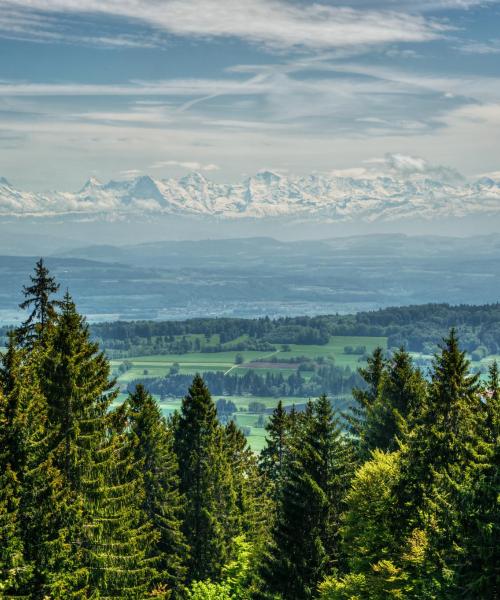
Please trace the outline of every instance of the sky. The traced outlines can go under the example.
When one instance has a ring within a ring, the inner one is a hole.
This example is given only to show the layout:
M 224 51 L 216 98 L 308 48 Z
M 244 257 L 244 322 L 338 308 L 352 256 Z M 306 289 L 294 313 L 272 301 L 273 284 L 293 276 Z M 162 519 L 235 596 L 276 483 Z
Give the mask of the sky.
M 442 164 L 471 178 L 500 171 L 500 0 L 319 0 L 315 2 L 289 0 L 0 0 L 0 174 L 20 188 L 30 190 L 78 190 L 91 175 L 104 181 L 146 173 L 156 177 L 176 177 L 195 169 L 216 180 L 232 182 L 266 168 L 298 175 L 312 173 L 357 173 L 398 156 L 403 165 L 428 165 L 435 172 Z

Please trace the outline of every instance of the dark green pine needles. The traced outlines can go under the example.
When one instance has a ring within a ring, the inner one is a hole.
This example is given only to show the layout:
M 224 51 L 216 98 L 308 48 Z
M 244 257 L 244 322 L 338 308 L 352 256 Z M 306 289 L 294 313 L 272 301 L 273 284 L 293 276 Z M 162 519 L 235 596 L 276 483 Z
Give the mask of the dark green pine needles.
M 179 463 L 180 489 L 186 500 L 185 517 L 183 531 L 191 550 L 188 562 L 188 581 L 219 577 L 224 564 L 229 557 L 229 546 L 236 499 L 232 485 L 231 473 L 227 458 L 224 453 L 224 442 L 223 431 L 217 419 L 215 406 L 210 394 L 201 377 L 197 374 L 183 402 L 181 413 L 176 425 L 175 447 Z
M 140 384 L 128 397 L 126 407 L 127 433 L 132 450 L 133 460 L 138 469 L 138 475 L 142 483 L 143 493 L 142 509 L 149 520 L 158 536 L 151 548 L 151 553 L 156 571 L 156 585 L 165 587 L 170 593 L 172 598 L 179 596 L 185 576 L 189 550 L 181 528 L 185 510 L 184 499 L 179 490 L 179 482 L 177 458 L 173 448 L 173 432 L 167 425 L 154 398 Z
M 431 373 L 425 379 L 403 348 L 386 356 L 378 348 L 360 371 L 365 384 L 352 392 L 357 406 L 341 422 L 327 396 L 308 402 L 302 413 L 279 402 L 266 423 L 266 446 L 258 458 L 234 421 L 221 425 L 212 397 L 200 375 L 196 375 L 179 411 L 165 421 L 155 400 L 143 386 L 137 386 L 120 406 L 108 359 L 90 337 L 88 327 L 68 292 L 61 301 L 53 298 L 59 287 L 40 260 L 22 305 L 31 311 L 23 326 L 11 335 L 0 366 L 0 598 L 7 600 L 141 600 L 148 597 L 166 600 L 440 600 L 492 600 L 498 595 L 500 397 L 498 367 L 493 362 L 487 382 L 474 375 L 453 329 L 436 355 Z

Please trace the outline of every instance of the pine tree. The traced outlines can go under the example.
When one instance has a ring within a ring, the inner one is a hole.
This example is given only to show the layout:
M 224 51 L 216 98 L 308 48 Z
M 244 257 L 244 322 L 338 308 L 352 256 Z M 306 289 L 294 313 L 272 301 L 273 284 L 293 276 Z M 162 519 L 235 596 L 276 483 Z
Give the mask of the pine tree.
M 28 519 L 25 502 L 27 484 L 26 477 L 35 442 L 44 422 L 44 401 L 39 392 L 34 365 L 26 350 L 17 347 L 15 334 L 10 334 L 7 352 L 3 356 L 0 371 L 0 590 L 5 598 L 14 598 L 27 597 L 32 583 L 33 570 L 27 551 L 29 540 L 26 534 L 26 526 Z
M 365 383 L 364 388 L 355 388 L 351 391 L 356 404 L 352 407 L 350 413 L 344 415 L 350 431 L 358 441 L 358 451 L 360 458 L 364 459 L 368 458 L 370 450 L 369 441 L 365 441 L 364 437 L 364 433 L 366 429 L 366 420 L 369 414 L 379 397 L 385 374 L 386 368 L 386 363 L 382 348 L 378 347 L 373 351 L 372 356 L 368 357 L 366 366 L 359 369 L 359 373 Z
M 19 339 L 27 344 L 32 344 L 34 340 L 42 338 L 48 325 L 53 322 L 56 316 L 56 308 L 60 306 L 60 302 L 56 300 L 52 300 L 51 296 L 59 291 L 59 285 L 56 281 L 50 274 L 41 257 L 40 260 L 36 263 L 34 276 L 30 276 L 32 285 L 23 287 L 23 293 L 26 299 L 19 305 L 22 310 L 31 308 L 31 312 L 28 317 L 23 323 L 17 332 Z
M 272 542 L 264 559 L 261 572 L 266 592 L 263 597 L 272 597 L 274 593 L 288 600 L 306 600 L 314 597 L 319 583 L 326 574 L 327 569 L 339 562 L 338 531 L 342 500 L 347 484 L 347 471 L 338 422 L 327 397 L 323 396 L 314 403 L 309 403 L 296 437 L 292 442 L 293 446 L 286 460 L 284 480 Z
M 50 338 L 41 371 L 44 395 L 47 399 L 48 420 L 47 453 L 44 461 L 32 471 L 35 488 L 51 494 L 55 500 L 53 508 L 42 514 L 37 513 L 33 522 L 40 521 L 39 532 L 50 531 L 49 539 L 41 538 L 41 590 L 54 598 L 86 598 L 91 592 L 103 598 L 144 598 L 153 571 L 146 560 L 151 531 L 141 512 L 142 491 L 125 440 L 114 429 L 107 410 L 117 394 L 109 377 L 109 364 L 94 342 L 90 342 L 88 327 L 78 313 L 70 296 L 66 293 L 61 311 Z M 48 471 L 52 474 L 44 489 L 43 478 Z
M 191 551 L 188 566 L 188 581 L 201 580 L 209 578 L 216 580 L 220 577 L 223 566 L 230 555 L 231 533 L 234 529 L 233 524 L 235 500 L 230 471 L 223 452 L 223 433 L 217 419 L 216 409 L 208 389 L 200 376 L 196 375 L 183 402 L 180 416 L 178 420 L 175 438 L 175 448 L 179 464 L 180 490 L 186 500 L 186 508 L 183 529 L 186 539 Z
M 364 451 L 368 453 L 376 449 L 387 451 L 393 451 L 397 449 L 397 438 L 401 439 L 406 422 L 412 412 L 418 411 L 426 393 L 426 384 L 419 370 L 413 367 L 411 357 L 402 347 L 388 363 L 382 380 L 379 385 L 379 391 L 375 399 L 366 406 L 365 415 L 360 434 Z
M 264 475 L 273 485 L 273 490 L 282 478 L 287 443 L 287 439 L 289 435 L 289 419 L 283 405 L 281 399 L 274 410 L 265 428 L 267 434 L 266 439 L 266 445 L 260 454 L 260 468 Z
M 176 597 L 179 595 L 186 572 L 185 563 L 189 550 L 181 530 L 184 502 L 179 492 L 179 482 L 177 458 L 173 449 L 173 432 L 167 426 L 154 399 L 142 385 L 138 385 L 133 393 L 129 395 L 127 402 L 128 429 L 135 462 L 140 465 L 144 495 L 142 509 L 160 537 L 152 549 L 152 555 L 156 558 L 155 565 L 158 574 L 156 584 L 162 585 Z
M 498 559 L 498 546 L 500 538 L 500 511 L 498 505 L 498 496 L 500 488 L 500 386 L 497 362 L 493 362 L 489 371 L 489 378 L 483 393 L 483 400 L 478 416 L 481 420 L 479 436 L 466 472 L 465 486 L 461 486 L 461 496 L 460 505 L 463 517 L 461 534 L 464 550 L 458 568 L 458 580 L 457 587 L 461 595 L 482 600 L 490 598 L 493 590 L 500 590 L 500 563 Z
M 448 598 L 456 597 L 456 566 L 464 552 L 461 544 L 463 517 L 460 501 L 467 466 L 477 438 L 477 415 L 480 410 L 478 391 L 478 375 L 469 375 L 469 363 L 464 353 L 460 350 L 456 333 L 452 330 L 440 353 L 436 356 L 428 396 L 413 420 L 413 425 L 404 442 L 401 454 L 401 476 L 395 490 L 399 500 L 398 514 L 395 519 L 395 527 L 399 533 L 402 548 L 409 545 L 415 536 L 425 539 L 423 558 L 413 567 L 412 578 L 415 598 L 437 597 Z

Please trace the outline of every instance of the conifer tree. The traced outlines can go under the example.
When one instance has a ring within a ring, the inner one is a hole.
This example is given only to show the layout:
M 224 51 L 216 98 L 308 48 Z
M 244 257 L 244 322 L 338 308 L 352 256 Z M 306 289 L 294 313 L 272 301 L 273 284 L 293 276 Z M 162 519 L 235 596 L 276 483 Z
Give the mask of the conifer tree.
M 29 574 L 25 561 L 23 540 L 21 532 L 19 508 L 20 504 L 20 483 L 16 473 L 12 469 L 10 464 L 4 465 L 4 460 L 0 460 L 0 597 L 7 599 L 19 597 L 19 592 L 22 592 L 25 579 Z
M 345 456 L 340 437 L 340 429 L 328 399 L 324 395 L 314 403 L 309 403 L 296 437 L 292 442 L 293 446 L 286 460 L 285 475 L 272 542 L 264 559 L 261 573 L 267 594 L 272 598 L 274 593 L 288 600 L 306 600 L 314 597 L 319 583 L 330 567 L 339 562 L 338 529 L 343 495 L 347 486 Z
M 140 467 L 144 497 L 142 508 L 159 537 L 152 550 L 152 555 L 156 558 L 157 584 L 163 585 L 173 594 L 171 598 L 179 596 L 186 571 L 185 564 L 189 551 L 181 528 L 184 509 L 184 499 L 180 496 L 177 458 L 173 449 L 173 433 L 167 426 L 154 399 L 142 385 L 138 385 L 133 393 L 129 395 L 127 402 L 127 413 L 129 428 L 129 436 L 135 461 Z
M 401 439 L 406 421 L 412 412 L 418 411 L 426 393 L 426 384 L 419 370 L 413 368 L 411 356 L 402 348 L 396 352 L 386 366 L 385 373 L 379 385 L 379 391 L 376 397 L 366 406 L 365 417 L 360 431 L 361 443 L 366 454 L 376 449 L 387 451 L 393 451 L 397 449 L 397 438 Z
M 19 414 L 16 406 L 12 406 L 12 397 L 8 400 L 0 390 L 0 597 L 6 598 L 13 597 L 22 589 L 23 577 L 26 573 L 19 507 L 20 503 L 22 470 L 25 468 L 23 447 L 19 447 L 20 438 L 19 425 Z
M 244 584 L 247 591 L 258 588 L 258 580 L 257 573 L 261 555 L 264 548 L 269 539 L 269 533 L 273 520 L 273 502 L 269 497 L 266 482 L 261 476 L 256 456 L 249 446 L 245 437 L 234 421 L 230 421 L 224 428 L 225 446 L 225 453 L 231 472 L 232 484 L 235 495 L 235 518 L 230 521 L 233 527 L 231 546 L 233 563 L 239 563 L 238 553 L 241 549 L 241 545 L 245 546 L 248 563 L 244 573 L 235 574 Z M 227 572 L 227 564 L 223 571 Z
M 464 551 L 459 562 L 457 587 L 461 595 L 482 600 L 489 598 L 492 590 L 500 590 L 500 563 L 498 559 L 498 546 L 500 538 L 500 511 L 498 503 L 500 486 L 500 386 L 497 362 L 493 362 L 490 367 L 489 378 L 483 391 L 483 400 L 478 417 L 480 421 L 479 438 L 466 471 L 465 484 L 461 486 L 461 496 L 460 505 L 463 516 L 461 536 L 463 540 Z
M 201 580 L 209 578 L 216 580 L 220 577 L 223 566 L 230 555 L 231 534 L 234 530 L 235 499 L 230 470 L 223 452 L 224 446 L 223 432 L 218 422 L 215 405 L 202 378 L 196 375 L 183 402 L 180 416 L 178 420 L 175 439 L 175 448 L 179 463 L 180 489 L 186 500 L 186 508 L 183 529 L 190 551 L 188 567 L 188 581 Z
M 385 374 L 386 364 L 382 348 L 378 347 L 373 351 L 372 356 L 368 357 L 366 366 L 359 369 L 359 373 L 365 383 L 364 388 L 353 388 L 352 395 L 356 403 L 351 409 L 350 413 L 344 415 L 351 433 L 354 435 L 358 442 L 358 451 L 360 458 L 365 459 L 369 457 L 370 448 L 367 441 L 364 440 L 364 435 L 367 417 L 379 397 Z
M 453 329 L 444 341 L 443 349 L 436 357 L 427 399 L 414 419 L 414 425 L 405 440 L 401 454 L 401 475 L 395 490 L 399 499 L 398 514 L 395 519 L 395 526 L 399 532 L 402 548 L 408 545 L 415 536 L 423 537 L 425 549 L 422 560 L 413 566 L 412 578 L 415 598 L 438 597 L 455 597 L 457 580 L 456 566 L 462 555 L 463 513 L 460 504 L 461 491 L 471 454 L 477 441 L 477 415 L 480 410 L 478 391 L 478 375 L 469 375 L 469 363 L 464 352 L 460 350 L 456 334 Z
M 39 393 L 34 365 L 26 350 L 17 347 L 15 334 L 10 334 L 7 352 L 3 355 L 0 370 L 0 590 L 5 598 L 25 597 L 31 588 L 33 571 L 27 550 L 30 541 L 26 533 L 26 527 L 29 521 L 29 511 L 25 501 L 27 472 L 37 435 L 43 427 L 45 417 L 44 410 L 45 406 L 43 397 Z
M 289 419 L 280 399 L 278 403 L 265 427 L 266 433 L 266 445 L 260 454 L 260 468 L 266 478 L 273 484 L 273 490 L 281 479 L 283 472 L 287 442 L 289 435 Z
M 50 274 L 48 269 L 45 265 L 43 258 L 39 258 L 41 259 L 36 263 L 34 276 L 30 276 L 31 282 L 31 286 L 23 286 L 23 292 L 25 299 L 20 305 L 21 310 L 31 309 L 31 313 L 18 330 L 18 336 L 21 341 L 28 344 L 32 344 L 35 339 L 39 339 L 43 336 L 48 325 L 53 322 L 56 316 L 56 308 L 60 306 L 60 302 L 51 298 L 59 289 L 59 285 L 56 281 Z
M 88 327 L 78 313 L 70 296 L 66 293 L 41 369 L 44 395 L 47 399 L 49 431 L 47 453 L 43 471 L 52 470 L 55 474 L 50 482 L 51 492 L 60 502 L 48 514 L 38 515 L 42 522 L 50 521 L 51 539 L 44 541 L 43 548 L 48 558 L 56 553 L 43 582 L 45 592 L 56 597 L 83 598 L 92 593 L 105 597 L 143 598 L 153 572 L 147 561 L 148 539 L 154 539 L 141 511 L 142 492 L 124 439 L 113 430 L 107 410 L 116 395 L 110 376 L 108 362 L 95 343 L 90 341 Z M 42 471 L 34 469 L 35 476 L 40 477 Z
M 249 446 L 243 433 L 232 419 L 224 428 L 224 453 L 230 469 L 233 489 L 235 496 L 235 517 L 233 521 L 234 531 L 231 537 L 236 537 L 244 533 L 252 535 L 257 525 L 256 502 L 256 497 L 259 491 L 258 485 L 257 460 Z

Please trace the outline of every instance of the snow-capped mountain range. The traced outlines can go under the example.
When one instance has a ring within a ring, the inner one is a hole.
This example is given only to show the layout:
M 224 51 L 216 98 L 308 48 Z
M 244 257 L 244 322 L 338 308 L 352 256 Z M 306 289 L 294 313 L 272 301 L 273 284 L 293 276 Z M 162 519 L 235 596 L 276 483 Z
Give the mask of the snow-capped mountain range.
M 35 217 L 70 215 L 110 219 L 136 214 L 181 215 L 199 215 L 228 219 L 276 217 L 315 217 L 322 220 L 343 221 L 358 219 L 369 221 L 382 220 L 390 221 L 412 217 L 428 219 L 451 216 L 460 217 L 475 213 L 500 213 L 500 179 L 485 177 L 473 182 L 459 180 L 452 183 L 421 174 L 406 176 L 392 174 L 360 177 L 314 175 L 304 176 L 284 175 L 269 171 L 263 171 L 237 184 L 215 183 L 199 173 L 192 173 L 179 179 L 154 179 L 148 176 L 102 183 L 91 177 L 79 192 L 53 192 L 39 193 L 19 191 L 4 178 L 0 178 L 0 216 Z

